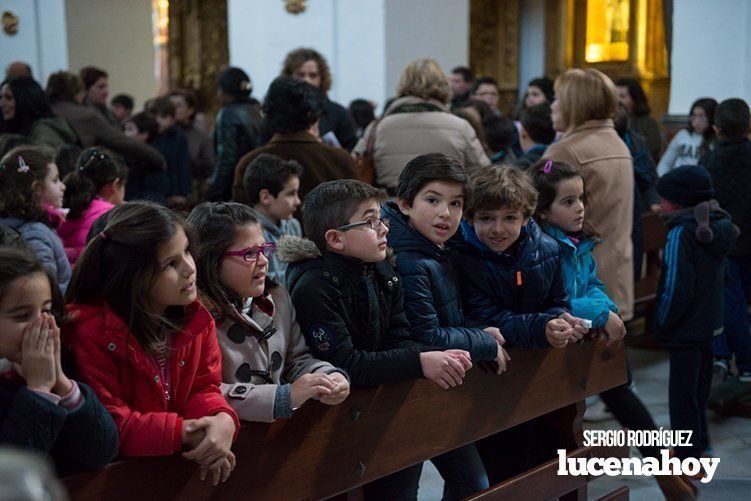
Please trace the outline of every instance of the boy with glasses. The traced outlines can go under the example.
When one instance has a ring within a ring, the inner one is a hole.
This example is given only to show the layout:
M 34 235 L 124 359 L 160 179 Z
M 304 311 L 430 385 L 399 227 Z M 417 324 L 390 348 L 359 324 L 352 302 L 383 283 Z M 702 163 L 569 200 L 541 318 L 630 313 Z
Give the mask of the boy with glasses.
M 306 196 L 302 211 L 304 231 L 310 240 L 289 237 L 280 241 L 280 258 L 288 261 L 287 282 L 299 323 L 314 356 L 346 370 L 354 386 L 372 386 L 426 377 L 445 389 L 460 384 L 471 364 L 469 353 L 462 350 L 440 350 L 413 342 L 404 308 L 404 292 L 401 279 L 386 259 L 388 222 L 381 218 L 380 203 L 387 197 L 383 191 L 356 180 L 338 180 L 320 184 Z M 365 486 L 366 499 L 416 498 L 421 468 L 419 464 Z

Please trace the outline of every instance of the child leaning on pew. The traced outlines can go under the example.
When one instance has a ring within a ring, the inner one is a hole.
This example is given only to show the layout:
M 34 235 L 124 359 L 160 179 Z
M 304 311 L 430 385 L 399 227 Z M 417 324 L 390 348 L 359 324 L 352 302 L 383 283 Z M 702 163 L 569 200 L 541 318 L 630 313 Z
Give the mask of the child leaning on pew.
M 65 325 L 64 342 L 71 347 L 81 379 L 92 387 L 113 418 L 120 434 L 120 451 L 123 456 L 167 456 L 188 448 L 183 457 L 198 462 L 202 480 L 210 471 L 214 485 L 226 480 L 235 466 L 235 458 L 230 449 L 239 424 L 236 413 L 223 398 L 221 391 L 221 356 L 213 318 L 197 298 L 195 265 L 192 255 L 194 245 L 191 228 L 180 215 L 162 206 L 146 202 L 130 202 L 115 207 L 97 220 L 91 228 L 104 228 L 90 240 L 78 262 L 66 296 L 71 321 Z
M 570 342 L 576 342 L 588 331 L 587 322 L 570 314 L 571 307 L 566 287 L 558 244 L 541 230 L 531 217 L 536 208 L 537 194 L 526 173 L 514 167 L 491 164 L 476 171 L 472 178 L 471 194 L 461 227 L 463 240 L 457 245 L 458 255 L 456 261 L 460 272 L 464 307 L 471 325 L 496 325 L 510 344 L 526 348 L 564 347 Z
M 290 298 L 285 288 L 267 276 L 268 268 L 276 244 L 265 240 L 260 220 L 252 209 L 241 203 L 207 202 L 194 207 L 188 219 L 198 235 L 199 248 L 196 254 L 197 280 L 202 299 L 217 321 L 217 335 L 222 352 L 223 394 L 242 420 L 268 422 L 292 416 L 292 411 L 313 397 L 328 405 L 338 405 L 349 395 L 349 383 L 345 372 L 326 362 L 313 358 L 300 330 Z
M 457 348 L 469 351 L 474 361 L 496 361 L 498 374 L 505 371 L 509 357 L 502 346 L 505 341 L 499 330 L 493 326 L 469 328 L 465 326 L 459 290 L 459 281 L 450 240 L 458 230 L 468 189 L 467 178 L 463 168 L 456 159 L 441 153 L 431 153 L 416 157 L 407 164 L 400 174 L 396 202 L 386 202 L 382 213 L 391 221 L 388 242 L 395 252 L 397 269 L 403 280 L 405 295 L 405 307 L 413 338 L 422 343 L 445 348 Z M 488 487 L 487 477 L 474 442 L 431 459 L 445 480 L 443 499 L 462 499 Z
M 383 191 L 356 180 L 338 180 L 322 183 L 306 195 L 303 207 L 303 228 L 310 240 L 286 236 L 280 243 L 280 258 L 288 261 L 287 282 L 303 333 L 315 356 L 347 371 L 354 386 L 372 386 L 425 377 L 444 388 L 459 385 L 471 364 L 469 353 L 463 350 L 441 350 L 419 344 L 412 340 L 404 307 L 403 282 L 386 259 L 388 221 L 381 218 L 380 203 L 387 197 Z M 365 486 L 366 499 L 416 498 L 422 464 L 418 464 Z

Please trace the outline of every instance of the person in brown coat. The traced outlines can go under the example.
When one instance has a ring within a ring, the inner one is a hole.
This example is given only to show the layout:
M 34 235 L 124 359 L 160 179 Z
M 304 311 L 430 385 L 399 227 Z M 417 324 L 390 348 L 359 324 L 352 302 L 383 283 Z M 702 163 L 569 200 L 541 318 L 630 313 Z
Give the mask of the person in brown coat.
M 157 150 L 148 145 L 126 137 L 122 131 L 107 121 L 102 114 L 92 108 L 81 104 L 83 97 L 83 85 L 77 75 L 62 71 L 51 74 L 48 80 L 46 90 L 53 112 L 59 117 L 65 119 L 75 132 L 82 147 L 87 148 L 95 146 L 103 146 L 121 155 L 129 165 L 135 162 L 143 164 L 155 169 L 162 169 L 166 166 L 164 158 Z
M 236 166 L 232 191 L 232 199 L 237 202 L 248 204 L 249 200 L 243 185 L 243 177 L 248 164 L 261 154 L 267 153 L 276 155 L 286 160 L 295 160 L 304 168 L 300 180 L 299 196 L 302 200 L 306 194 L 322 182 L 340 179 L 356 178 L 353 159 L 346 150 L 322 144 L 314 133 L 319 118 L 323 108 L 323 96 L 320 91 L 304 81 L 289 77 L 278 77 L 271 84 L 263 106 L 263 110 L 268 123 L 274 134 L 268 144 L 256 149 L 242 157 Z
M 633 287 L 633 260 L 631 235 L 633 220 L 633 182 L 632 159 L 628 148 L 618 136 L 613 124 L 618 102 L 618 96 L 612 80 L 600 71 L 593 69 L 570 69 L 556 79 L 555 84 L 556 99 L 551 108 L 554 129 L 564 134 L 562 139 L 547 148 L 544 158 L 567 163 L 579 170 L 587 187 L 588 221 L 604 240 L 593 252 L 598 270 L 598 275 L 605 285 L 608 296 L 613 299 L 623 320 L 629 320 L 633 315 L 634 292 Z

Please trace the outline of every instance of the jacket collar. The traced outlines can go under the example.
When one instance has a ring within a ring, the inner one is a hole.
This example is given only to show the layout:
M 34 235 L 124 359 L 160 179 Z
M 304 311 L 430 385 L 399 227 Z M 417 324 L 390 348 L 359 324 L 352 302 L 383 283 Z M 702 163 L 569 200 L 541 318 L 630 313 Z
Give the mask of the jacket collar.
M 146 352 L 131 334 L 124 320 L 113 312 L 104 301 L 91 305 L 81 304 L 70 304 L 67 308 L 69 313 L 77 311 L 74 322 L 82 322 L 93 317 L 100 316 L 103 323 L 101 327 L 102 332 L 101 341 L 112 346 L 110 351 L 126 356 L 127 352 L 135 355 L 146 356 Z M 170 347 L 176 350 L 190 343 L 196 338 L 212 328 L 214 322 L 212 316 L 199 300 L 195 301 L 186 307 L 186 315 L 184 326 L 178 334 L 173 337 Z
M 576 127 L 571 131 L 564 134 L 564 138 L 568 137 L 583 131 L 591 129 L 604 128 L 610 128 L 614 130 L 614 124 L 612 119 L 598 119 L 594 120 L 588 120 Z
M 594 247 L 600 243 L 600 239 L 586 239 L 580 240 L 579 245 L 575 245 L 564 231 L 558 227 L 547 224 L 543 224 L 539 226 L 544 232 L 556 240 L 563 249 L 571 249 L 577 254 L 591 251 Z
M 443 103 L 435 99 L 424 99 L 414 96 L 406 96 L 396 99 L 387 109 L 383 115 L 384 117 L 397 111 L 401 107 L 407 107 L 428 106 L 432 108 L 438 108 L 438 111 L 450 112 L 449 111 L 448 107 Z
M 320 144 L 318 140 L 311 134 L 307 130 L 298 131 L 289 133 L 275 133 L 269 142 L 269 144 L 274 143 L 289 143 L 293 142 L 312 143 Z
M 259 211 L 255 211 L 256 216 L 260 222 L 263 229 L 273 236 L 278 240 L 281 235 L 283 230 L 282 226 L 283 222 L 278 226 L 274 224 L 272 220 L 264 214 Z
M 391 223 L 387 237 L 389 244 L 397 253 L 403 251 L 414 251 L 423 254 L 432 259 L 441 259 L 446 255 L 448 251 L 439 247 L 409 225 L 408 218 L 402 214 L 395 202 L 388 202 L 382 205 L 382 214 L 389 219 Z

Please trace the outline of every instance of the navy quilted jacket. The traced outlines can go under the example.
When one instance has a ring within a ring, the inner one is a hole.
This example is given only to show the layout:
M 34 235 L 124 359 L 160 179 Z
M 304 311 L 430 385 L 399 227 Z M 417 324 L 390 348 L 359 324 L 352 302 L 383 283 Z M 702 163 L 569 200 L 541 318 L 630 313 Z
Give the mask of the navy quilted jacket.
M 390 219 L 391 223 L 389 232 L 387 236 L 389 245 L 396 253 L 396 262 L 397 270 L 402 277 L 405 294 L 405 308 L 413 337 L 422 344 L 446 348 L 469 350 L 473 361 L 494 360 L 497 355 L 497 343 L 493 337 L 479 328 L 466 328 L 462 309 L 457 270 L 453 258 L 453 252 L 449 249 L 441 249 L 418 232 L 409 226 L 407 217 L 403 216 L 394 202 L 388 202 L 382 209 L 383 217 Z
M 462 297 L 469 325 L 492 325 L 498 327 L 510 344 L 526 348 L 542 348 L 550 346 L 545 335 L 545 327 L 547 322 L 565 312 L 569 312 L 571 308 L 566 288 L 558 243 L 543 232 L 531 218 L 523 229 L 516 246 L 517 255 L 494 252 L 480 242 L 472 226 L 464 220 L 462 227 L 463 240 L 457 244 L 458 255 L 456 259 L 460 272 Z

